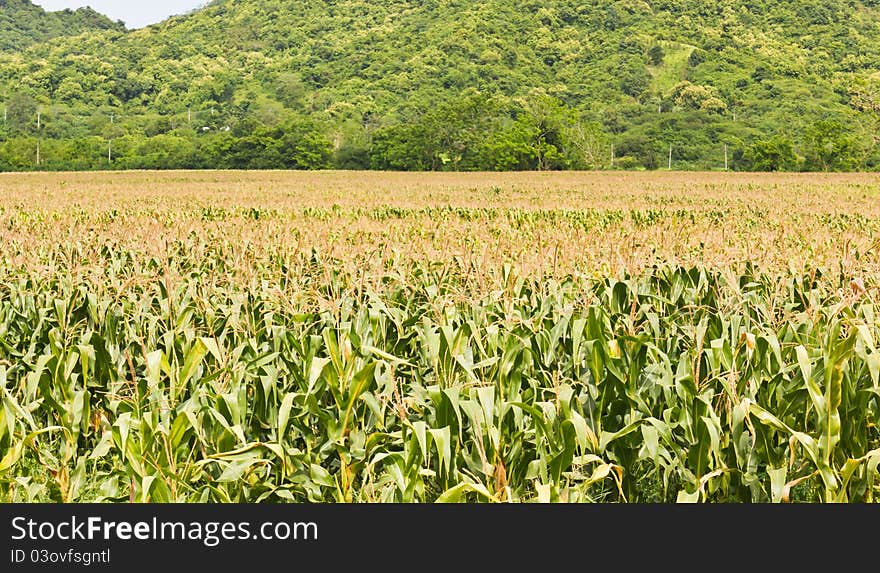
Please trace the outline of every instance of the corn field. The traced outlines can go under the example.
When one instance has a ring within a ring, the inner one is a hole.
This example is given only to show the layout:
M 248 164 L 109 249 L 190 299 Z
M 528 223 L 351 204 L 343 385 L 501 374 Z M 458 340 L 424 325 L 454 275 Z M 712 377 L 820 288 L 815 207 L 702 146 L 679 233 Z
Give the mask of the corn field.
M 145 174 L 0 176 L 0 500 L 14 502 L 874 502 L 880 493 L 880 323 L 877 318 L 880 178 L 868 176 L 677 175 L 547 174 L 393 175 L 387 193 L 377 187 L 376 174 Z

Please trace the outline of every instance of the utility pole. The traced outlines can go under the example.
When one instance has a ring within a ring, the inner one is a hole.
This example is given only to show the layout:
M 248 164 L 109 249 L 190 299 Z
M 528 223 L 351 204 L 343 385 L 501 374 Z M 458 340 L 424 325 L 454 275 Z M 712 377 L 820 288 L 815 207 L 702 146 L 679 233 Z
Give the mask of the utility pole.
M 672 168 L 672 155 L 673 147 L 671 143 L 669 149 L 668 164 L 668 168 L 671 172 Z
M 724 144 L 724 170 L 728 172 L 728 144 Z
M 41 149 L 40 148 L 40 141 L 38 138 L 37 142 L 36 157 L 36 165 L 39 166 L 41 162 L 41 158 L 40 153 Z

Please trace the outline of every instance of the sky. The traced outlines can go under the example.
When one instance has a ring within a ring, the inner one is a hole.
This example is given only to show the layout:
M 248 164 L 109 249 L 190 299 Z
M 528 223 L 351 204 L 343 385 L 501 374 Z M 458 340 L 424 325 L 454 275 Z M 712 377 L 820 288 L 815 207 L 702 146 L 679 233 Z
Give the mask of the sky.
M 185 13 L 196 7 L 206 4 L 208 0 L 151 0 L 147 1 L 115 0 L 31 0 L 47 10 L 61 10 L 67 8 L 75 9 L 80 7 L 89 6 L 97 11 L 105 14 L 114 20 L 122 20 L 128 28 L 138 28 L 159 22 L 172 15 Z

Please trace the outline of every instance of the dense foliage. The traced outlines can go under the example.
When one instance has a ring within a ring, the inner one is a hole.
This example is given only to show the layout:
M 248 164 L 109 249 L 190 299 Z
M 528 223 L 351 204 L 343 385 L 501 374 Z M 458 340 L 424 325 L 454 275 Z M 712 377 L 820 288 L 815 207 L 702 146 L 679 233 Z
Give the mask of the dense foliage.
M 880 105 L 880 13 L 873 0 L 748 1 L 662 1 L 498 0 L 477 3 L 461 0 L 217 1 L 198 11 L 143 30 L 124 32 L 116 28 L 27 44 L 17 40 L 0 57 L 0 96 L 8 112 L 0 131 L 0 170 L 35 168 L 38 140 L 42 169 L 245 167 L 294 168 L 328 167 L 421 170 L 475 170 L 605 168 L 619 168 L 667 168 L 682 169 L 709 169 L 728 168 L 767 170 L 832 170 L 875 169 L 880 163 L 875 133 Z M 14 27 L 12 33 L 42 40 L 47 23 Z M 0 18 L 26 18 L 17 16 L 26 1 L 0 4 Z
M 105 16 L 89 8 L 51 12 L 47 12 L 27 0 L 0 0 L 0 52 L 22 50 L 34 44 L 62 36 L 74 36 L 91 31 L 114 30 L 124 30 L 124 24 L 112 21 Z

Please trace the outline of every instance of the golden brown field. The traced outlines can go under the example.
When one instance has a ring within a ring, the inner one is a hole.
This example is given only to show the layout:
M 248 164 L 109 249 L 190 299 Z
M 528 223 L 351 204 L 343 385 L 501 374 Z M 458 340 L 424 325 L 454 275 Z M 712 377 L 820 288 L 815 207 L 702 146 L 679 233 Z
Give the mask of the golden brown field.
M 876 242 L 880 228 L 880 175 L 866 174 L 603 173 L 522 173 L 426 174 L 327 172 L 133 172 L 121 173 L 0 174 L 0 227 L 4 257 L 15 263 L 36 263 L 47 254 L 47 246 L 73 240 L 88 248 L 105 243 L 157 255 L 167 243 L 189 237 L 203 237 L 212 245 L 226 244 L 243 263 L 273 253 L 316 249 L 328 256 L 374 266 L 389 258 L 447 261 L 456 257 L 485 269 L 509 262 L 527 271 L 615 273 L 659 262 L 724 266 L 750 261 L 768 269 L 842 266 L 851 273 L 873 273 L 877 267 Z

